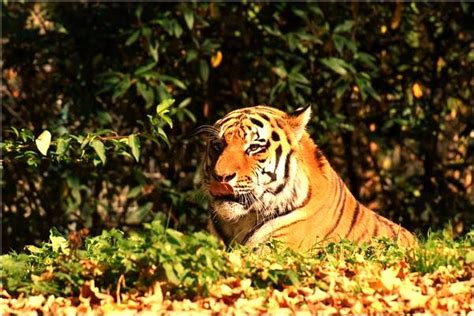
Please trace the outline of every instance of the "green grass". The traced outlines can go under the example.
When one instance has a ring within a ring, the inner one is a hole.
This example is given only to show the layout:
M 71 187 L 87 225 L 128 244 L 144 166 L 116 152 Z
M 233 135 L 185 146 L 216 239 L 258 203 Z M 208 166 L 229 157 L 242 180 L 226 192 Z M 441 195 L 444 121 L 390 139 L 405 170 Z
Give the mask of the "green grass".
M 388 266 L 405 261 L 413 272 L 428 273 L 433 272 L 443 266 L 451 266 L 460 270 L 465 263 L 474 263 L 474 230 L 454 241 L 446 232 L 431 233 L 414 249 L 404 250 L 385 238 L 368 245 L 357 246 L 347 240 L 322 247 L 316 247 L 310 252 L 303 254 L 288 249 L 274 240 L 257 250 L 239 246 L 229 251 L 211 235 L 202 232 L 185 234 L 164 227 L 159 220 L 145 225 L 142 231 L 127 235 L 116 229 L 105 231 L 100 236 L 88 237 L 80 247 L 74 249 L 68 239 L 52 229 L 49 240 L 39 247 L 27 246 L 24 253 L 12 253 L 1 256 L 1 286 L 11 294 L 53 294 L 58 296 L 77 295 L 85 282 L 95 279 L 95 285 L 102 291 L 114 291 L 121 275 L 126 281 L 125 291 L 132 289 L 145 292 L 155 281 L 160 281 L 173 298 L 206 296 L 214 285 L 227 278 L 251 279 L 251 286 L 257 289 L 280 288 L 287 285 L 317 286 L 324 290 L 327 286 L 316 274 L 315 269 L 327 266 L 350 265 L 371 263 Z

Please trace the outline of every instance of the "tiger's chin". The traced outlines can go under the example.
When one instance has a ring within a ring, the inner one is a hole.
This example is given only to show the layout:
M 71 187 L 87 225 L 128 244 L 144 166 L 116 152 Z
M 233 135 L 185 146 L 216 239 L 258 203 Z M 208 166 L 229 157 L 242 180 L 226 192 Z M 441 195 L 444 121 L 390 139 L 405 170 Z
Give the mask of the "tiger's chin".
M 238 202 L 232 200 L 219 198 L 214 198 L 211 203 L 211 206 L 215 213 L 221 218 L 226 221 L 233 222 L 237 221 L 240 218 L 250 213 L 250 208 L 249 208 Z

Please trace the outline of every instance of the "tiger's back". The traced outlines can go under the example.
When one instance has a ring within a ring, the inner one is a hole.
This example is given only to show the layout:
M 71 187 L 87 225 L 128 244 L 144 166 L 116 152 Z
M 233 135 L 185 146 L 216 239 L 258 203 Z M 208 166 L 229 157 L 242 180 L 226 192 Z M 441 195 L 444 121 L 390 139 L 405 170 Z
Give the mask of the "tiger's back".
M 210 137 L 204 161 L 204 184 L 210 195 L 210 209 L 212 218 L 211 229 L 228 244 L 234 242 L 251 245 L 257 244 L 271 238 L 278 239 L 297 249 L 309 249 L 315 245 L 344 238 L 358 242 L 366 242 L 375 237 L 389 237 L 406 246 L 416 243 L 413 235 L 405 229 L 368 209 L 356 200 L 305 130 L 311 114 L 309 107 L 296 115 L 289 115 L 279 110 L 264 105 L 232 111 L 208 129 Z

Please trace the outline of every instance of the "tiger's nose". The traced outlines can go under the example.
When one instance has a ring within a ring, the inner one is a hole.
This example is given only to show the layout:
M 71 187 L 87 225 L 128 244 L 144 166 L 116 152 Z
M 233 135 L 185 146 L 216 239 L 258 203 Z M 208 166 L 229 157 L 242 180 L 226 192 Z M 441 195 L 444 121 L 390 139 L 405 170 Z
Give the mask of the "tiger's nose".
M 236 173 L 220 175 L 215 172 L 214 171 L 213 176 L 217 181 L 222 182 L 228 182 L 232 180 L 232 179 L 236 177 Z

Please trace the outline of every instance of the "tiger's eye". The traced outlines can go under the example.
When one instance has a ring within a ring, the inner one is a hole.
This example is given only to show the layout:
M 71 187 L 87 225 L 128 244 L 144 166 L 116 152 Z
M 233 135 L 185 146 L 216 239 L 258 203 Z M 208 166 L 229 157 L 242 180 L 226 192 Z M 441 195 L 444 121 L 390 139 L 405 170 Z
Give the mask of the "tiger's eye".
M 219 153 L 223 151 L 224 145 L 223 141 L 219 140 L 215 140 L 211 142 L 211 147 L 213 151 Z
M 260 147 L 260 146 L 256 144 L 251 144 L 253 145 L 250 145 L 248 149 L 251 151 L 255 151 L 259 149 Z

